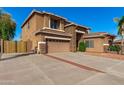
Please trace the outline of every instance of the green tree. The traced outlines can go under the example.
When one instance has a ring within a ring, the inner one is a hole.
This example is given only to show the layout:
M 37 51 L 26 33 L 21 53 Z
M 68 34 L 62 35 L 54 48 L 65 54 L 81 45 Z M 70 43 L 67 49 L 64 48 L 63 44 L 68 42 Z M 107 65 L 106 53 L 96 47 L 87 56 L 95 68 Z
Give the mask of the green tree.
M 0 9 L 0 24 L 1 22 L 2 12 Z M 1 36 L 2 34 L 0 30 L 0 32 L 0 38 L 1 40 Z M 1 23 L 0 25 L 1 28 Z
M 2 45 L 1 40 L 2 42 L 1 36 L 2 34 L 0 30 L 0 59 L 1 61 L 2 52 L 2 48 L 1 45 L 2 47 L 1 43 Z M 0 22 L 1 20 L 1 16 L 2 14 L 0 9 L 0 11 Z
M 9 14 L 3 13 L 1 11 L 0 16 L 0 35 L 2 39 L 7 40 L 12 40 L 14 38 L 16 29 L 16 23 L 14 22 Z
M 14 38 L 16 29 L 16 24 L 14 20 L 12 19 L 11 15 L 8 14 L 3 12 L 4 11 L 0 10 L 0 41 L 2 41 L 2 39 L 5 40 L 12 40 Z M 3 46 L 1 42 L 0 46 L 1 45 L 0 51 L 1 49 L 0 58 L 1 60 L 2 52 L 2 46 Z

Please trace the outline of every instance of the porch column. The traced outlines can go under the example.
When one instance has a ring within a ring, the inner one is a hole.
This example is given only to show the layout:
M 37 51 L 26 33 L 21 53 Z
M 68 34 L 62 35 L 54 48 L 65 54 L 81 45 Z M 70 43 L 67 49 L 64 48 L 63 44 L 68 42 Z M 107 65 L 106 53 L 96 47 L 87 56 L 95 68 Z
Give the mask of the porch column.
M 41 41 L 39 42 L 38 43 L 38 54 L 45 54 L 46 52 L 46 42 L 42 41 Z
M 47 47 L 47 45 L 45 37 L 41 35 L 39 41 L 38 39 L 37 52 L 39 54 L 43 54 L 47 53 L 47 49 L 46 51 Z
M 76 52 L 76 32 L 74 30 L 72 34 L 71 47 L 71 52 Z

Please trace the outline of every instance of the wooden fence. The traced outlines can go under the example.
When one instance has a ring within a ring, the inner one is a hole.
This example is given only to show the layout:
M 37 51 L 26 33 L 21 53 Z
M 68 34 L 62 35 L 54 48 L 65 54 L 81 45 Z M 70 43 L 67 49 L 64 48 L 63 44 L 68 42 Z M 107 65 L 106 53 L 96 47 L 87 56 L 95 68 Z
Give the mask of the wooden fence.
M 30 41 L 5 41 L 7 40 L 3 41 L 3 52 L 6 53 L 23 53 L 30 52 L 32 47 L 32 42 Z

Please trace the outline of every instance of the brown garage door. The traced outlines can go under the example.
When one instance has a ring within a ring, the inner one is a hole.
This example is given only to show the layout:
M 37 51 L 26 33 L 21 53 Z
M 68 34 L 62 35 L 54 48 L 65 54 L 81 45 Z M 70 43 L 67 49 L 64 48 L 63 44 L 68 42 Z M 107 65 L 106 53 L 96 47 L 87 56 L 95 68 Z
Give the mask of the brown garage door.
M 69 45 L 69 42 L 71 41 L 60 40 L 56 40 L 48 39 L 47 42 L 47 50 L 48 48 L 47 52 L 49 53 L 58 52 L 68 52 L 69 50 L 70 43 Z

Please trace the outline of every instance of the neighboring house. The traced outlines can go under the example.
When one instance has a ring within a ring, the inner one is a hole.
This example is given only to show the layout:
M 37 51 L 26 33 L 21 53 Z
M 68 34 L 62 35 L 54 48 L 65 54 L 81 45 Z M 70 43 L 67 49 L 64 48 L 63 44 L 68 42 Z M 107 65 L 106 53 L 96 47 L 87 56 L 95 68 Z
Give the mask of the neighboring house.
M 115 40 L 114 43 L 116 45 L 120 45 L 121 47 L 122 41 L 122 39 L 118 39 L 120 40 Z M 124 43 L 123 41 L 123 45 Z M 124 38 L 123 40 L 124 41 Z
M 113 41 L 114 40 L 116 36 L 114 35 L 109 34 L 105 32 L 96 32 L 98 33 L 93 33 L 85 34 L 83 38 L 85 41 L 87 45 L 87 47 L 86 51 L 91 52 L 105 52 L 106 47 L 110 45 L 112 45 Z
M 123 47 L 122 44 L 123 41 L 123 46 L 124 44 L 123 40 L 124 42 L 124 39 L 117 39 L 119 40 L 115 40 L 114 43 L 113 41 L 114 45 L 119 45 L 121 49 L 122 52 L 124 52 L 124 46 Z
M 92 42 L 95 47 L 91 49 L 87 48 L 87 52 L 88 51 L 92 50 L 91 51 L 95 49 L 97 51 L 95 52 L 103 52 L 101 48 L 97 48 L 96 46 L 100 47 L 104 47 L 103 46 L 104 43 L 106 44 L 107 42 L 108 45 L 108 40 L 112 38 L 112 41 L 114 37 L 108 34 L 104 36 L 99 35 L 99 37 L 87 37 L 91 34 L 88 34 L 91 28 L 75 24 L 62 17 L 51 13 L 36 11 L 32 11 L 30 15 L 28 17 L 24 22 L 21 27 L 22 29 L 22 40 L 25 41 L 32 41 L 32 50 L 34 50 L 37 48 L 40 53 L 44 53 L 59 52 L 65 52 L 67 51 L 76 52 L 79 46 L 80 41 Z M 107 39 L 106 42 L 103 42 L 106 38 Z M 89 40 L 94 40 L 93 42 L 91 41 L 86 41 Z M 101 43 L 99 46 L 98 42 Z

